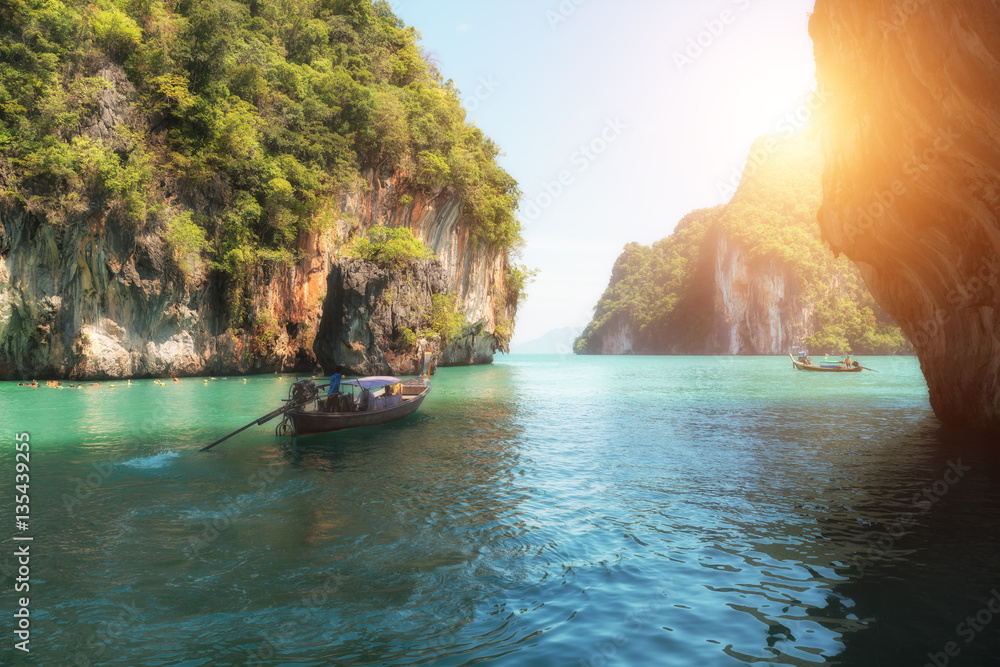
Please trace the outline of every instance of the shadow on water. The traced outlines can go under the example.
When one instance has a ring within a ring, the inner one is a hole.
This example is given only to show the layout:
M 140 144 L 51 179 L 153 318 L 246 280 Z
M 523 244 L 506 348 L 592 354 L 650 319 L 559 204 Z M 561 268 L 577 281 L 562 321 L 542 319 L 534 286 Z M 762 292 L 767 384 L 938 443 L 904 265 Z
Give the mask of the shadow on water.
M 836 664 L 894 666 L 995 665 L 1000 651 L 1000 527 L 1000 458 L 995 439 L 931 422 L 898 437 L 898 442 L 886 443 L 889 450 L 898 450 L 899 460 L 888 459 L 865 474 L 864 497 L 850 512 L 834 513 L 818 518 L 822 532 L 831 542 L 847 545 L 848 563 L 841 573 L 848 579 L 834 586 L 835 592 L 854 603 L 853 613 L 865 624 L 862 629 L 844 634 L 844 651 L 835 658 Z

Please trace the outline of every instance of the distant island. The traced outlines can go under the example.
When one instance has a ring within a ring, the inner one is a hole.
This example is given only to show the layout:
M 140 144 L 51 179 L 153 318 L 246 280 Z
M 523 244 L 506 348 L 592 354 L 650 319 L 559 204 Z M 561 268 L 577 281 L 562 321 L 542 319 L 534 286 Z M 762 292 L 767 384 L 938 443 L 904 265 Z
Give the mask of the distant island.
M 817 215 L 822 199 L 823 154 L 817 141 L 800 133 L 761 136 L 753 145 L 738 188 L 728 204 L 695 211 L 682 218 L 672 234 L 651 246 L 629 243 L 613 267 L 610 283 L 596 306 L 593 319 L 574 344 L 578 354 L 778 354 L 801 350 L 835 354 L 896 354 L 913 352 L 902 332 L 868 292 L 856 267 L 845 258 L 837 258 L 821 238 Z
M 511 342 L 510 349 L 511 354 L 563 354 L 572 352 L 574 343 L 584 330 L 584 326 L 567 326 L 549 331 L 537 338 L 524 342 Z

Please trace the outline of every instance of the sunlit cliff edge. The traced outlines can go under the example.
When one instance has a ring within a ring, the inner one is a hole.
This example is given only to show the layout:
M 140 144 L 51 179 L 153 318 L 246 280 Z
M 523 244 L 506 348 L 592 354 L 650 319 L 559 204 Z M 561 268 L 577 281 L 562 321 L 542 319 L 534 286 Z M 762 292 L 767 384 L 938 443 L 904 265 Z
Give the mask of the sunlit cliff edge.
M 852 263 L 834 257 L 821 239 L 815 213 L 820 205 L 823 156 L 819 143 L 806 131 L 761 136 L 753 145 L 738 187 L 727 205 L 694 211 L 679 221 L 671 235 L 647 247 L 630 242 L 614 265 L 609 285 L 595 308 L 594 318 L 574 346 L 579 354 L 783 354 L 808 349 L 814 354 L 892 354 L 909 352 L 909 346 L 898 329 L 866 292 Z
M 1000 178 L 1000 12 L 995 2 L 899 2 L 883 0 L 817 0 L 810 22 L 819 85 L 831 95 L 820 120 L 826 159 L 819 223 L 832 248 L 855 262 L 875 298 L 896 320 L 914 345 L 929 387 L 931 404 L 937 416 L 946 423 L 994 431 L 1000 430 Z

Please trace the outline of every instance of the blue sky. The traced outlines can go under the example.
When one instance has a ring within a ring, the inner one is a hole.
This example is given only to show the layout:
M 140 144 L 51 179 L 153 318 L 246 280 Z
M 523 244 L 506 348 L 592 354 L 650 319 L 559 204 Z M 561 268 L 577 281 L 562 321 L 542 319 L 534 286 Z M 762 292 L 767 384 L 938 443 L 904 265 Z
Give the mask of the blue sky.
M 650 243 L 668 235 L 681 217 L 692 210 L 725 202 L 732 193 L 727 184 L 741 172 L 751 141 L 761 134 L 802 126 L 806 121 L 802 96 L 815 87 L 812 47 L 806 28 L 812 0 L 391 0 L 398 17 L 421 32 L 423 45 L 461 92 L 468 116 L 504 149 L 503 165 L 518 181 L 524 194 L 520 211 L 526 245 L 520 261 L 540 271 L 518 313 L 515 341 L 528 341 L 558 327 L 586 324 L 610 277 L 611 267 L 627 242 Z

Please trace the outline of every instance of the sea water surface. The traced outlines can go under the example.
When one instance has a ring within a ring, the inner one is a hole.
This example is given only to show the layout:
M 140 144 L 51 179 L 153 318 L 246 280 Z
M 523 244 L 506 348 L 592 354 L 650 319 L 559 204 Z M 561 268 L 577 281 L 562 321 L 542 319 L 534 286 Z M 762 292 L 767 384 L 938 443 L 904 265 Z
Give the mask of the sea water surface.
M 274 437 L 273 423 L 248 430 L 205 454 L 197 448 L 275 408 L 295 376 L 120 382 L 75 389 L 26 388 L 0 382 L 0 515 L 4 536 L 0 663 L 22 665 L 648 665 L 989 665 L 1000 651 L 1000 570 L 1000 470 L 991 440 L 937 423 L 915 357 L 864 358 L 879 373 L 831 374 L 794 372 L 787 358 L 502 356 L 490 366 L 438 369 L 429 398 L 414 417 L 386 426 L 296 439 Z M 29 530 L 14 529 L 14 433 L 31 434 Z M 30 654 L 13 648 L 16 599 L 30 594 Z M 30 593 L 16 592 L 15 534 L 30 537 Z

